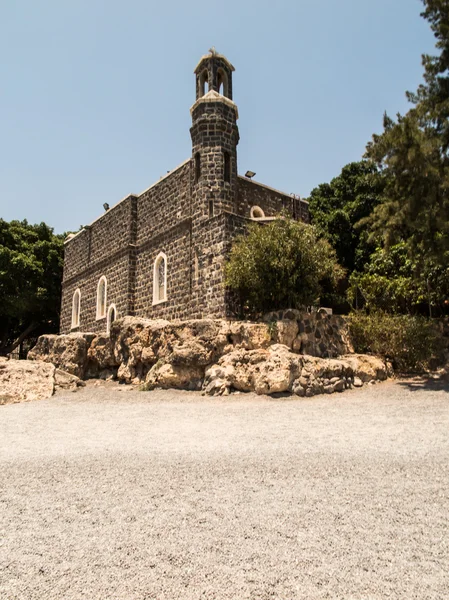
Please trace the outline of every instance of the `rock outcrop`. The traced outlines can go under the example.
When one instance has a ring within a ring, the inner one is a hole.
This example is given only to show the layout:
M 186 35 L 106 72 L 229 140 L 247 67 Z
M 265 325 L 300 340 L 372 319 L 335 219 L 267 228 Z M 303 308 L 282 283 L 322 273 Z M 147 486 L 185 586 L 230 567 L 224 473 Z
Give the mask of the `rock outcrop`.
M 28 360 L 39 360 L 52 363 L 57 367 L 66 372 L 74 375 L 80 378 L 84 378 L 87 365 L 88 350 L 96 335 L 91 333 L 74 333 L 72 334 L 59 336 L 54 334 L 40 336 L 36 345 L 28 354 Z
M 53 363 L 57 368 L 83 378 L 113 378 L 125 383 L 144 384 L 145 389 L 172 388 L 196 390 L 202 389 L 206 394 L 226 394 L 233 390 L 254 391 L 259 394 L 294 393 L 300 396 L 337 392 L 373 380 L 386 379 L 387 369 L 380 358 L 350 354 L 352 349 L 344 319 L 319 313 L 299 316 L 290 311 L 295 318 L 259 323 L 216 320 L 194 320 L 176 323 L 167 321 L 127 317 L 114 322 L 109 336 L 90 334 L 74 334 L 59 336 L 42 336 L 28 357 Z
M 4 358 L 0 358 L 0 404 L 5 404 L 25 401 L 46 399 L 52 396 L 54 392 L 55 381 L 54 377 L 55 373 L 55 366 L 49 363 L 40 361 L 33 362 L 22 360 L 8 360 Z
M 73 391 L 86 384 L 76 376 L 56 368 L 52 363 L 41 361 L 13 360 L 0 357 L 0 405 L 25 401 L 41 400 L 50 398 L 56 390 L 69 390 Z
M 317 357 L 296 355 L 285 345 L 277 344 L 265 349 L 249 351 L 236 350 L 222 357 L 217 364 L 207 369 L 203 386 L 204 393 L 214 395 L 226 395 L 232 390 L 253 391 L 259 394 L 271 394 L 287 392 L 309 397 L 318 394 L 340 392 L 353 386 L 355 381 L 368 381 L 385 380 L 388 374 L 387 368 L 378 358 L 361 355 L 353 355 L 350 361 L 342 359 L 324 359 Z

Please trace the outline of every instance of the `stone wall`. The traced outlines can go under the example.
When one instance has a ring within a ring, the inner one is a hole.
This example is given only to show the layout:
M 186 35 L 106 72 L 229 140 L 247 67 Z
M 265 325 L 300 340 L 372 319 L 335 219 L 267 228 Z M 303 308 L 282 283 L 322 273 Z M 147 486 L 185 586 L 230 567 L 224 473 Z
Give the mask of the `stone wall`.
M 247 178 L 239 176 L 238 183 L 237 213 L 241 216 L 250 217 L 250 211 L 253 206 L 259 206 L 264 212 L 266 217 L 273 217 L 284 211 L 296 219 L 309 223 L 310 219 L 309 210 L 307 201 L 288 195 L 269 187 L 251 180 Z

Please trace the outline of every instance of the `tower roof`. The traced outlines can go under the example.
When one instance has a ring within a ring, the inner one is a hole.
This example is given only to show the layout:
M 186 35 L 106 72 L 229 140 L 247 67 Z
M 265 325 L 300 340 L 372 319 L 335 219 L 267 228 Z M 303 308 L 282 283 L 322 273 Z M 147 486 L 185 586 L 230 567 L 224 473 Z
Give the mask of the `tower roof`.
M 218 58 L 225 62 L 231 71 L 235 71 L 234 67 L 228 60 L 224 55 L 217 53 L 213 46 L 209 51 L 209 55 L 204 55 L 202 56 L 194 70 L 195 75 L 200 71 L 202 64 L 206 61 L 208 61 L 213 58 Z
M 238 110 L 237 106 L 233 101 L 226 97 L 220 94 L 215 91 L 211 90 L 206 94 L 198 99 L 192 106 L 190 110 L 191 114 L 192 114 L 194 110 L 199 104 L 206 103 L 211 103 L 220 102 L 229 106 L 233 108 L 236 112 L 236 117 L 238 120 Z

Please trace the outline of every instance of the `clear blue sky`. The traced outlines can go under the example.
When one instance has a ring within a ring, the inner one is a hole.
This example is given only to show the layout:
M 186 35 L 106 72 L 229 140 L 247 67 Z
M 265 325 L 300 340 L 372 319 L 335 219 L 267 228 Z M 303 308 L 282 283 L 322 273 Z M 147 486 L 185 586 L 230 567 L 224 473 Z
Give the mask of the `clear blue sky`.
M 421 53 L 434 50 L 434 39 L 427 22 L 420 17 L 421 0 L 163 0 L 0 0 L 1 87 L 0 92 L 0 218 L 47 222 L 58 232 L 73 230 L 102 214 L 104 201 L 112 205 L 129 193 L 139 193 L 191 155 L 189 108 L 194 100 L 194 66 L 212 45 L 234 64 L 234 98 L 240 113 L 239 173 L 254 169 L 257 181 L 306 197 L 317 184 L 332 180 L 346 163 L 360 159 L 373 132 L 381 132 L 383 112 L 406 112 L 405 90 L 414 90 L 422 78 Z

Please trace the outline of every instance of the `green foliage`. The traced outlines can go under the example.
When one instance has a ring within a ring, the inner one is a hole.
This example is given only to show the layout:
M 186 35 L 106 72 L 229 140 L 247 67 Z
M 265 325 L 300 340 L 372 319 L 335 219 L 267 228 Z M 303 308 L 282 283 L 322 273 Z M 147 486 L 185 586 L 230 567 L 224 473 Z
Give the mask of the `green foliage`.
M 360 220 L 370 215 L 374 207 L 379 203 L 382 186 L 382 180 L 377 177 L 377 170 L 374 164 L 364 161 L 347 164 L 339 176 L 333 179 L 330 184 L 323 184 L 312 190 L 309 200 L 309 208 L 313 223 L 321 234 L 328 240 L 336 251 L 339 262 L 350 273 L 355 269 L 362 269 L 375 247 L 367 241 L 367 227 L 357 227 Z
M 295 308 L 311 304 L 317 301 L 325 281 L 330 285 L 334 285 L 343 275 L 343 270 L 338 264 L 334 251 L 326 240 L 318 238 L 316 231 L 312 226 L 283 217 L 263 225 L 254 223 L 249 226 L 248 235 L 239 237 L 234 243 L 226 269 L 226 285 L 235 292 L 240 301 L 241 313 L 248 317 L 255 317 L 267 312 L 284 308 Z
M 400 241 L 405 241 L 412 259 L 424 270 L 446 265 L 449 246 L 449 122 L 449 0 L 423 0 L 425 9 L 422 14 L 429 22 L 437 40 L 436 48 L 441 51 L 439 56 L 423 56 L 424 82 L 415 94 L 408 93 L 408 98 L 416 105 L 404 116 L 398 115 L 396 121 L 384 115 L 384 133 L 373 136 L 372 142 L 368 144 L 366 156 L 378 166 L 379 176 L 385 185 L 382 201 L 364 222 L 371 229 L 371 238 L 381 242 L 387 248 Z
M 411 259 L 405 242 L 401 242 L 389 248 L 377 248 L 372 255 L 368 264 L 362 273 L 353 272 L 349 280 L 348 298 L 352 305 L 358 308 L 362 307 L 368 310 L 382 310 L 394 313 L 407 313 L 426 312 L 431 314 L 443 314 L 449 302 L 449 259 L 444 268 L 440 265 L 432 265 L 428 260 L 426 272 L 420 269 L 420 265 Z
M 9 223 L 0 218 L 0 354 L 6 354 L 10 352 L 33 332 L 36 334 L 39 330 L 50 332 L 58 330 L 61 295 L 63 252 L 63 236 L 55 235 L 52 229 L 45 224 L 31 225 L 24 221 L 13 221 Z
M 423 317 L 406 315 L 395 315 L 379 312 L 368 315 L 362 312 L 355 312 L 348 317 L 351 337 L 354 345 L 355 351 L 361 353 L 371 353 L 379 355 L 392 362 L 394 369 L 400 372 L 422 372 L 434 367 L 442 361 L 442 354 L 443 342 L 436 326 L 432 321 Z

